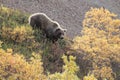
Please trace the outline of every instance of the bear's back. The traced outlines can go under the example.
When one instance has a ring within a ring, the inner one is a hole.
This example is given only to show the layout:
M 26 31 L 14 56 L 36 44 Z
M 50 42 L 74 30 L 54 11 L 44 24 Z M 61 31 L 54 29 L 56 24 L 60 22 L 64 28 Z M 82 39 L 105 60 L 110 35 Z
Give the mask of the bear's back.
M 33 27 L 42 28 L 42 27 L 47 25 L 50 24 L 51 21 L 49 17 L 47 17 L 47 15 L 43 13 L 36 13 L 32 14 L 29 18 L 29 24 Z

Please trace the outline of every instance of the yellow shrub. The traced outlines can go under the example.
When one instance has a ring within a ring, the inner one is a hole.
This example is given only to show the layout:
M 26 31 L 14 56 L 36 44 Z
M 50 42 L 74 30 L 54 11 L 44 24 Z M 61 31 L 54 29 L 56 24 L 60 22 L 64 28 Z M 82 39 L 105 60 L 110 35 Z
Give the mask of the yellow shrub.
M 111 13 L 107 10 L 102 8 L 98 9 L 97 8 L 93 9 L 93 7 L 91 10 L 87 12 L 85 18 L 83 22 L 83 27 L 84 27 L 82 31 L 83 36 L 81 37 L 77 37 L 74 39 L 75 43 L 73 46 L 75 49 L 79 49 L 79 48 L 91 53 L 100 53 L 99 55 L 106 57 L 112 58 L 118 61 L 120 61 L 119 57 L 120 55 L 119 56 L 120 46 L 120 36 L 119 38 L 120 30 L 120 20 L 115 17 L 116 15 L 112 13 Z M 103 54 L 105 55 L 102 55 Z
M 1 13 L 7 13 L 7 14 L 11 12 L 12 10 L 6 7 L 4 7 L 0 5 L 0 9 Z
M 9 28 L 5 27 L 2 27 L 1 32 L 1 36 L 4 38 L 10 39 L 10 35 L 13 30 L 14 29 L 7 27 Z
M 85 76 L 83 80 L 98 80 L 93 76 L 95 75 L 87 75 L 89 76 Z
M 18 27 L 18 26 L 14 28 L 13 29 L 8 27 L 2 27 L 2 32 L 1 36 L 4 38 L 11 39 L 15 41 L 16 42 L 23 42 L 23 41 L 28 39 L 32 37 L 33 31 L 31 27 L 23 26 Z
M 103 8 L 97 9 L 99 8 L 92 8 L 91 10 L 86 13 L 85 18 L 83 22 L 83 25 L 82 36 L 77 36 L 79 37 L 74 38 L 74 43 L 72 47 L 72 48 L 76 50 L 82 50 L 87 55 L 83 58 L 85 59 L 89 59 L 92 63 L 93 68 L 93 72 L 97 70 L 99 72 L 103 70 L 104 67 L 105 69 L 106 70 L 102 72 L 99 74 L 99 78 L 100 76 L 103 80 L 105 78 L 109 80 L 114 80 L 113 77 L 113 72 L 111 68 L 111 63 L 109 62 L 120 62 L 120 30 L 120 20 L 116 18 L 116 15 Z
M 0 49 L 0 80 L 47 80 L 45 75 L 43 73 L 43 69 L 41 59 L 42 58 L 38 57 L 40 55 L 37 55 L 33 54 L 34 58 L 32 58 L 28 61 L 26 61 L 26 59 L 21 55 L 16 54 L 14 55 L 13 56 L 12 52 L 13 54 L 12 49 L 7 49 L 7 51 L 6 51 L 2 49 Z
M 60 73 L 56 73 L 51 75 L 49 75 L 50 80 L 81 80 L 77 77 L 76 73 L 78 70 L 79 69 L 75 62 L 75 57 L 71 56 L 70 55 L 69 60 L 68 62 L 67 56 L 64 55 L 62 58 L 63 58 L 65 65 L 63 66 L 64 72 Z
M 107 10 L 103 8 L 97 9 L 99 8 L 91 8 L 91 10 L 86 13 L 85 18 L 83 22 L 83 28 L 84 26 L 83 34 L 87 35 L 96 36 L 96 35 L 100 37 L 99 38 L 103 37 L 101 38 L 105 37 L 110 44 L 116 44 L 120 45 L 120 40 L 119 36 L 120 32 L 120 19 L 117 19 L 117 15 L 114 15 L 116 14 L 110 12 Z M 87 33 L 92 31 L 90 30 L 91 31 L 86 30 L 89 29 L 89 28 L 95 31 L 91 33 L 94 35 L 92 35 L 89 33 Z M 92 29 L 93 28 L 95 29 Z

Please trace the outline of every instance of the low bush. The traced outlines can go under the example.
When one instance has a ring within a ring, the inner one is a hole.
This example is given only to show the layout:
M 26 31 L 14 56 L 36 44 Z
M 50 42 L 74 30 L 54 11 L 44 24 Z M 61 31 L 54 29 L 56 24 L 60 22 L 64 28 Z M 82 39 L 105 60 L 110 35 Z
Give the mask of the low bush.
M 38 57 L 40 56 L 34 53 L 32 58 L 31 56 L 31 59 L 27 60 L 21 55 L 17 54 L 15 54 L 13 55 L 12 49 L 7 49 L 7 51 L 6 51 L 2 49 L 0 49 L 0 79 L 3 80 L 46 80 L 46 77 L 43 73 L 43 69 L 41 59 L 41 57 Z
M 80 80 L 77 76 L 76 74 L 79 69 L 79 67 L 76 65 L 76 63 L 75 63 L 75 57 L 72 56 L 69 56 L 69 58 L 67 58 L 67 56 L 64 55 L 62 58 L 64 61 L 65 65 L 63 66 L 64 71 L 62 73 L 55 73 L 55 74 L 51 74 L 51 75 L 49 75 L 50 80 Z M 70 59 L 68 60 L 68 59 Z
M 8 39 L 6 40 L 10 40 L 10 39 L 14 41 L 15 42 L 17 42 L 21 43 L 26 40 L 27 40 L 33 37 L 32 33 L 33 35 L 33 31 L 31 27 L 24 26 L 20 26 L 20 27 L 11 28 L 7 27 L 2 27 L 1 33 L 1 37 Z
M 116 68 L 112 63 L 116 63 L 119 64 L 120 62 L 120 35 L 119 37 L 120 31 L 120 19 L 117 19 L 116 15 L 107 10 L 103 8 L 91 8 L 90 11 L 87 12 L 84 19 L 83 24 L 82 36 L 77 36 L 79 37 L 74 38 L 74 43 L 72 47 L 75 50 L 82 51 L 82 53 L 84 53 L 83 61 L 89 62 L 86 64 L 84 68 L 85 71 L 88 70 L 87 72 L 89 73 L 89 72 L 93 74 L 100 80 L 105 79 L 112 80 L 117 79 L 115 78 L 119 76 L 117 75 L 116 77 L 115 74 L 116 73 L 120 70 L 118 69 L 117 69 L 118 71 L 114 71 L 115 67 Z M 85 62 L 80 62 L 83 63 Z M 88 65 L 89 64 L 91 65 Z

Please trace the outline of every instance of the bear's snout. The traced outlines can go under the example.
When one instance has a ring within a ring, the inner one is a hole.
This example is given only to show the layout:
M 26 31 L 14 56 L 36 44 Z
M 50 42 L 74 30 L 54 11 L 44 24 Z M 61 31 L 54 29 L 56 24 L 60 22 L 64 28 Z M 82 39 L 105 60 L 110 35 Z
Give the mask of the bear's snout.
M 61 35 L 60 39 L 64 39 L 64 35 Z

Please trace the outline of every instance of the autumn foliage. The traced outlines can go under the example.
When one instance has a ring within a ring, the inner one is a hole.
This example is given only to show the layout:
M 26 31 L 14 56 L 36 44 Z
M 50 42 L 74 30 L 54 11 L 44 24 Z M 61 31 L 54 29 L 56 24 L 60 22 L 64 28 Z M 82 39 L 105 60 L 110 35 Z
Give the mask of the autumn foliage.
M 64 55 L 62 58 L 63 58 L 65 65 L 63 67 L 64 71 L 61 73 L 57 73 L 50 75 L 49 76 L 50 80 L 80 80 L 76 74 L 79 69 L 80 68 L 76 65 L 75 61 L 75 57 L 71 56 L 69 56 L 69 60 L 68 62 L 67 56 Z
M 18 26 L 14 28 L 4 27 L 2 27 L 2 31 L 1 36 L 4 38 L 8 38 L 6 39 L 13 40 L 15 42 L 19 42 L 20 43 L 31 38 L 32 38 L 32 36 L 33 32 L 31 27 L 23 26 L 18 27 Z
M 91 63 L 91 69 L 89 69 L 89 72 L 94 74 L 99 80 L 107 79 L 108 80 L 114 80 L 118 75 L 115 76 L 116 73 L 113 71 L 113 67 L 112 63 L 120 63 L 120 19 L 117 19 L 117 16 L 109 11 L 103 8 L 97 9 L 99 8 L 91 8 L 90 11 L 89 11 L 85 14 L 85 18 L 83 22 L 83 29 L 81 34 L 83 35 L 81 36 L 79 36 L 74 39 L 74 43 L 72 47 L 73 49 L 77 50 L 81 50 L 85 54 L 84 59 L 89 60 Z M 86 66 L 87 68 L 87 65 Z
M 47 79 L 45 75 L 43 73 L 43 69 L 41 59 L 42 58 L 38 57 L 40 56 L 34 53 L 33 56 L 35 57 L 30 57 L 32 58 L 27 61 L 26 60 L 24 57 L 24 56 L 18 54 L 14 54 L 13 56 L 13 52 L 12 49 L 7 49 L 7 51 L 4 50 L 0 48 L 0 79 L 3 80 L 45 80 Z
M 77 36 L 73 39 L 73 43 L 69 41 L 58 41 L 58 43 L 54 44 L 51 43 L 45 39 L 44 38 L 39 30 L 34 30 L 27 24 L 27 20 L 29 15 L 27 14 L 20 13 L 19 11 L 10 9 L 2 6 L 1 8 L 0 6 L 0 80 L 119 80 L 120 74 L 120 25 L 120 21 L 114 13 L 112 13 L 106 9 L 102 8 L 91 8 L 87 13 L 86 11 L 85 17 L 83 21 L 83 28 L 81 32 L 81 36 Z M 67 42 L 69 43 L 64 43 Z M 72 46 L 67 46 L 70 45 Z

